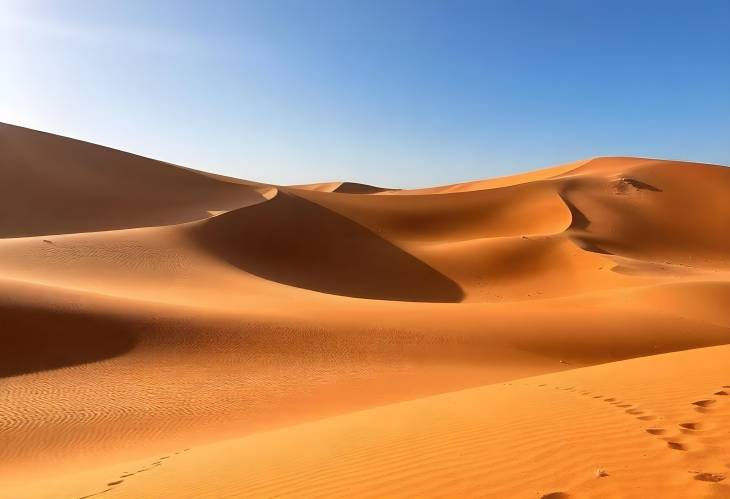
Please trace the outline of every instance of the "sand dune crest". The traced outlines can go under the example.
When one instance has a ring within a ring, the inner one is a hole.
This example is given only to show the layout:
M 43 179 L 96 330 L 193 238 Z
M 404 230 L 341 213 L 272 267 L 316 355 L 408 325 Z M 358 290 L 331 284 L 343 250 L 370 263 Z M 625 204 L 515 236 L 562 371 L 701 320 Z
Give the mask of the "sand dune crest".
M 421 496 L 500 497 L 727 497 L 730 454 L 723 433 L 730 423 L 730 301 L 729 169 L 720 166 L 642 158 L 599 157 L 509 177 L 421 189 L 395 190 L 344 181 L 281 187 L 208 174 L 84 142 L 8 125 L 0 125 L 0 462 L 0 498 L 121 497 Z

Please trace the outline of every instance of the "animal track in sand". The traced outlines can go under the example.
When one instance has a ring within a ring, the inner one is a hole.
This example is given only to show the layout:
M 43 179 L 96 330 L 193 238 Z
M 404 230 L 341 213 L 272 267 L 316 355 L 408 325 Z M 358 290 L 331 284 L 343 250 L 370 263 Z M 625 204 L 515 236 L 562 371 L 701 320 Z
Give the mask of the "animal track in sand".
M 590 391 L 578 389 L 578 394 L 602 401 L 624 410 L 625 414 L 633 416 L 642 421 L 648 421 L 656 419 L 655 415 L 648 414 L 629 403 L 612 396 L 592 395 Z M 681 435 L 671 435 L 667 429 L 660 427 L 651 427 L 644 430 L 646 434 L 653 436 L 666 443 L 667 449 L 684 452 L 689 452 L 693 448 L 681 439 Z M 705 423 L 697 421 L 687 421 L 676 424 L 680 434 L 693 437 L 701 433 Z M 694 480 L 715 483 L 726 480 L 727 474 L 723 473 L 690 471 L 694 474 Z M 707 408 L 713 408 L 719 401 L 707 398 L 691 402 L 691 406 L 697 411 L 703 413 L 711 412 Z M 569 496 L 561 492 L 542 495 L 540 499 L 556 499 Z M 723 390 L 719 390 L 713 395 L 724 396 L 730 395 L 726 389 L 730 389 L 730 385 L 723 385 Z M 553 387 L 557 389 L 575 391 L 568 388 Z M 730 469 L 730 462 L 724 465 Z
M 718 482 L 722 481 L 726 479 L 726 475 L 721 473 L 710 473 L 702 472 L 704 473 L 699 473 L 695 475 L 694 479 L 697 480 L 709 482 Z
M 680 423 L 679 426 L 685 429 L 692 430 L 697 430 L 699 427 L 699 423 L 693 422 L 687 422 L 685 423 Z
M 684 423 L 680 423 L 679 425 L 682 429 L 687 430 L 694 431 L 700 429 L 701 425 L 700 423 L 694 422 L 688 422 Z
M 649 434 L 655 436 L 660 437 L 661 440 L 665 441 L 668 447 L 673 450 L 688 451 L 688 447 L 685 443 L 678 441 L 672 437 L 665 438 L 660 436 L 667 434 L 667 430 L 663 428 L 655 427 L 657 428 L 651 428 L 644 430 Z
M 699 412 L 706 412 L 709 407 L 713 406 L 716 402 L 714 399 L 703 399 L 705 400 L 701 400 L 693 402 L 692 401 L 692 405 L 695 406 L 695 410 Z
M 669 441 L 667 443 L 668 447 L 675 450 L 686 451 L 687 447 L 683 444 L 679 442 Z
M 645 414 L 645 412 L 635 407 L 633 404 L 627 403 L 615 397 L 610 396 L 605 398 L 603 395 L 592 395 L 590 391 L 586 390 L 579 391 L 577 388 L 572 386 L 563 388 L 555 385 L 554 389 L 574 392 L 579 393 L 584 396 L 591 396 L 591 398 L 611 404 L 618 408 L 625 409 L 625 413 L 637 417 L 637 419 L 644 421 L 649 421 L 655 419 L 656 417 L 649 414 Z M 543 387 L 548 386 L 545 384 L 541 384 L 537 387 Z
M 649 414 L 630 403 L 623 401 L 616 397 L 610 396 L 596 395 L 591 397 L 597 399 L 624 410 L 625 414 L 632 416 L 641 421 L 651 421 L 657 418 L 655 415 Z M 659 427 L 653 427 L 644 430 L 648 434 L 654 436 L 665 442 L 669 449 L 683 452 L 690 451 L 691 447 L 685 442 L 681 441 L 681 435 L 670 435 L 667 429 Z M 694 435 L 703 426 L 697 422 L 679 423 L 679 433 L 687 435 Z M 716 402 L 714 399 L 698 400 L 692 404 L 696 407 L 704 412 L 704 408 L 712 405 Z
M 147 467 L 138 470 L 134 472 L 129 472 L 125 471 L 118 477 L 121 479 L 112 481 L 106 484 L 107 488 L 101 491 L 88 495 L 84 496 L 78 499 L 86 499 L 101 495 L 113 489 L 114 487 L 123 483 L 125 478 L 133 476 L 138 473 L 144 472 L 155 468 L 162 465 L 162 461 L 170 458 L 169 454 L 168 456 L 159 457 L 158 461 L 153 462 Z M 173 452 L 177 455 L 190 450 L 190 448 L 186 448 L 181 451 Z
M 646 421 L 650 421 L 656 419 L 656 415 L 646 414 L 644 410 L 639 409 L 632 404 L 623 401 L 615 397 L 609 396 L 604 399 L 604 395 L 594 395 L 588 390 L 579 391 L 580 395 L 586 395 L 591 397 L 592 399 L 601 400 L 623 410 L 627 414 L 636 417 L 637 420 Z M 650 428 L 645 431 L 651 435 L 659 436 L 666 433 L 666 430 L 662 428 Z M 686 446 L 678 442 L 672 442 L 671 448 L 681 450 L 686 450 Z M 578 390 L 573 387 L 562 388 L 557 386 L 553 388 L 564 390 L 577 392 Z M 543 387 L 548 385 L 542 384 L 537 387 Z
M 96 496 L 100 495 L 113 489 L 109 488 L 102 491 L 88 495 L 80 497 L 79 499 L 87 499 Z

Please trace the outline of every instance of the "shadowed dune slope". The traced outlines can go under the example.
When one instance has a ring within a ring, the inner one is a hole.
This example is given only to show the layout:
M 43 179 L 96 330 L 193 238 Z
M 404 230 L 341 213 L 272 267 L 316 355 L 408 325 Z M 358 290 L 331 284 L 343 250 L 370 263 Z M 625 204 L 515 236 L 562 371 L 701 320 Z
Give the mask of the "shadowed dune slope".
M 265 203 L 236 210 L 214 218 L 192 230 L 193 237 L 203 246 L 236 267 L 264 278 L 303 288 L 334 294 L 366 298 L 413 301 L 458 302 L 463 296 L 458 285 L 388 241 L 348 218 L 290 193 L 280 192 L 275 198 Z
M 389 238 L 401 240 L 440 241 L 461 240 L 488 237 L 500 237 L 526 234 L 559 232 L 570 225 L 570 214 L 553 188 L 549 185 L 536 183 L 503 188 L 451 194 L 415 196 L 411 195 L 367 196 L 313 192 L 300 192 L 300 196 L 344 215 Z
M 0 499 L 91 497 L 340 497 L 344 496 L 577 497 L 726 497 L 730 480 L 730 450 L 725 443 L 730 411 L 730 231 L 730 169 L 714 165 L 625 157 L 594 158 L 510 177 L 399 192 L 345 182 L 278 187 L 199 172 L 84 142 L 7 125 L 0 127 Z
M 356 194 L 372 194 L 384 192 L 397 192 L 399 189 L 393 189 L 385 188 L 358 183 L 350 182 L 342 182 L 333 192 Z
M 90 307 L 76 301 L 56 300 L 50 302 L 39 298 L 46 289 L 39 289 L 32 286 L 11 286 L 2 282 L 0 298 L 0 315 L 4 324 L 0 331 L 0 378 L 75 365 L 84 364 L 122 355 L 134 347 L 137 334 L 134 325 L 123 316 L 103 307 Z M 56 290 L 57 295 L 73 295 L 62 290 Z
M 353 194 L 373 194 L 385 192 L 396 192 L 400 189 L 392 189 L 379 187 L 366 184 L 351 182 L 330 182 L 326 183 L 320 183 L 296 185 L 289 186 L 289 188 L 294 189 L 314 191 L 325 192 L 335 192 Z
M 730 264 L 730 232 L 723 229 L 730 217 L 730 199 L 725 193 L 730 192 L 730 171 L 726 167 L 654 160 L 637 161 L 621 158 L 603 158 L 583 167 L 584 171 L 577 171 L 563 183 L 561 195 L 571 209 L 573 220 L 571 231 L 577 242 L 588 249 L 659 263 L 667 262 L 700 267 L 707 265 L 727 268 Z M 628 161 L 631 167 L 623 166 Z
M 132 154 L 63 137 L 0 123 L 0 237 L 13 237 L 95 231 L 171 224 L 206 218 L 214 211 L 227 210 L 259 202 L 265 199 L 258 190 L 265 192 L 265 187 L 236 183 Z

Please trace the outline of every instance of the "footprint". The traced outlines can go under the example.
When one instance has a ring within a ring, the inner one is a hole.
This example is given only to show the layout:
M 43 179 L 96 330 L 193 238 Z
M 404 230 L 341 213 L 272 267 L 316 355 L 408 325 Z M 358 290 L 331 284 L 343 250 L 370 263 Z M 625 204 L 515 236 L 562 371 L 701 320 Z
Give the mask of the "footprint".
M 113 489 L 109 488 L 102 491 L 92 494 L 84 496 L 78 499 L 85 499 L 93 497 L 100 495 Z
M 617 400 L 614 398 L 607 398 L 603 401 L 608 402 L 613 402 Z
M 625 411 L 627 414 L 634 415 L 639 415 L 643 414 L 643 411 L 636 409 L 629 409 Z
M 687 450 L 686 446 L 678 442 L 668 441 L 667 444 L 669 448 L 676 450 L 686 451 Z
M 703 408 L 713 405 L 716 401 L 712 399 L 705 399 L 707 400 L 703 400 L 692 402 L 692 405 Z
M 688 422 L 686 423 L 680 423 L 679 426 L 684 429 L 689 430 L 698 430 L 700 427 L 700 423 L 692 422 Z
M 631 407 L 631 404 L 621 404 L 623 405 L 619 405 L 616 407 L 623 408 L 627 408 Z
M 123 471 L 118 480 L 107 483 L 107 487 L 113 487 L 120 484 L 124 482 L 123 478 L 129 477 L 139 473 L 153 469 L 155 467 L 163 465 L 162 461 L 171 457 L 171 455 L 159 457 L 159 460 L 152 463 L 145 468 L 140 469 L 134 472 Z M 104 490 L 90 495 L 85 496 L 79 499 L 85 499 L 102 494 L 111 490 L 113 488 L 108 488 Z M 174 452 L 175 455 L 190 450 L 190 448 L 186 448 L 181 451 Z
M 721 390 L 719 391 L 714 393 L 714 395 L 727 396 L 728 394 L 729 393 L 723 390 Z
M 656 419 L 656 417 L 651 415 L 644 415 L 642 416 L 638 416 L 637 419 L 639 420 L 646 421 L 650 421 Z
M 562 492 L 552 492 L 541 496 L 540 499 L 565 499 L 569 498 L 569 494 Z
M 661 435 L 667 432 L 666 431 L 666 430 L 662 428 L 651 428 L 644 430 L 648 433 L 654 435 Z
M 693 479 L 708 482 L 718 482 L 722 481 L 726 479 L 726 475 L 721 473 L 698 473 Z

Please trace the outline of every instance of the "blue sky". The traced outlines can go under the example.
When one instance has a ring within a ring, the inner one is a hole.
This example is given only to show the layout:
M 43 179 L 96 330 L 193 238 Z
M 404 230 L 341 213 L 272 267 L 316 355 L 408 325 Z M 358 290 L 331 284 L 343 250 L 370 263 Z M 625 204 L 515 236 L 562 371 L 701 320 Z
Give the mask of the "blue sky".
M 423 186 L 508 174 L 597 155 L 638 155 L 730 164 L 730 1 L 664 1 L 532 0 L 352 1 L 276 0 L 221 2 L 175 1 L 62 1 L 4 0 L 0 13 L 0 120 L 62 134 L 197 168 L 255 180 L 291 183 L 344 179 L 395 187 Z

